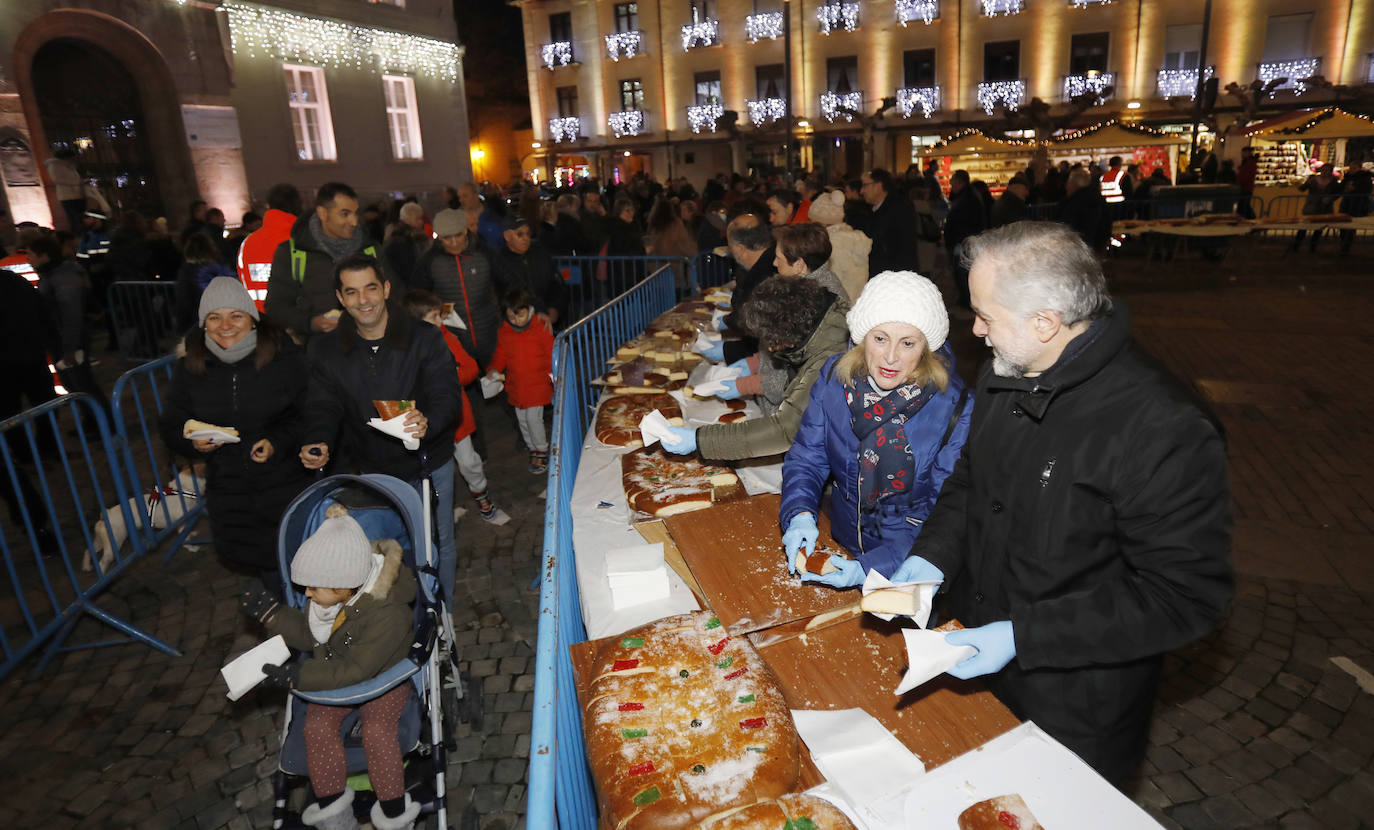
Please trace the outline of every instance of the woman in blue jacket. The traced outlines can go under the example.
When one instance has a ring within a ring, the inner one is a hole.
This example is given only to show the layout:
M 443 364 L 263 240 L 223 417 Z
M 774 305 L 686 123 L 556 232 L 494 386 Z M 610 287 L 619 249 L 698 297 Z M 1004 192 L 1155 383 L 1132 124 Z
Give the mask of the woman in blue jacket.
M 950 321 L 939 291 L 928 279 L 912 272 L 883 272 L 870 280 L 847 317 L 853 349 L 826 362 L 814 386 L 798 432 L 784 462 L 780 519 L 789 570 L 796 571 L 797 552 L 813 553 L 818 534 L 816 518 L 825 485 L 833 478 L 835 484 L 831 498 L 831 533 L 856 559 L 830 557 L 837 570 L 824 576 L 803 572 L 802 579 L 840 588 L 859 586 L 871 568 L 891 578 L 905 559 L 967 438 L 972 407 L 970 393 L 953 370 L 953 355 L 945 343 Z M 922 579 L 930 575 L 897 573 L 898 581 Z

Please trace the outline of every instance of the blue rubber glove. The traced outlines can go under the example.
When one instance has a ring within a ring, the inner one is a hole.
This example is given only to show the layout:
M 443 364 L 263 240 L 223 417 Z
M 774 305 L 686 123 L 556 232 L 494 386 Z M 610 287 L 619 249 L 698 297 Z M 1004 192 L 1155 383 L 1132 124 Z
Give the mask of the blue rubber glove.
M 798 514 L 791 519 L 787 528 L 782 536 L 789 572 L 795 575 L 796 571 L 795 559 L 798 551 L 813 552 L 815 548 L 819 533 L 815 517 L 812 513 L 804 512 Z
M 740 398 L 741 394 L 737 387 L 737 379 L 729 379 L 720 381 L 725 388 L 715 393 L 715 397 L 722 400 L 732 400 Z
M 893 573 L 890 578 L 893 583 L 900 583 L 937 580 L 944 581 L 944 574 L 940 569 L 923 558 L 913 555 L 904 560 Z
M 827 575 L 818 575 L 806 571 L 799 576 L 803 582 L 816 582 L 833 588 L 840 589 L 860 586 L 865 580 L 865 569 L 858 561 L 847 559 L 838 555 L 832 555 L 829 561 L 839 569 Z
M 753 374 L 749 364 L 749 357 L 744 357 L 730 364 L 728 368 L 739 370 L 741 377 Z
M 976 628 L 952 631 L 945 635 L 945 642 L 951 645 L 969 645 L 978 649 L 978 653 L 958 663 L 947 672 L 953 676 L 965 680 L 995 673 L 1005 667 L 1016 654 L 1012 623 L 1008 619 Z
M 696 430 L 692 428 L 669 426 L 673 436 L 661 440 L 664 449 L 673 454 L 686 455 L 694 452 L 697 448 Z
M 700 352 L 706 360 L 717 363 L 724 361 L 723 340 L 714 343 Z
M 722 315 L 720 318 L 714 321 L 714 326 L 716 331 L 723 331 L 727 326 L 725 319 L 726 315 Z

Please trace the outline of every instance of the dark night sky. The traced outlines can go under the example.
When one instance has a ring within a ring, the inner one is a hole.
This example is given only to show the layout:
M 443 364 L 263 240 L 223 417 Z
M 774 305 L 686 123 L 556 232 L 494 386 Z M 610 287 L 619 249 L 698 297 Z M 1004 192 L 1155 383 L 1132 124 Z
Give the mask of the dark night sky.
M 509 103 L 513 97 L 523 102 L 528 96 L 520 11 L 505 0 L 453 0 L 459 36 L 467 51 L 464 63 L 469 100 L 478 105 L 488 97 Z

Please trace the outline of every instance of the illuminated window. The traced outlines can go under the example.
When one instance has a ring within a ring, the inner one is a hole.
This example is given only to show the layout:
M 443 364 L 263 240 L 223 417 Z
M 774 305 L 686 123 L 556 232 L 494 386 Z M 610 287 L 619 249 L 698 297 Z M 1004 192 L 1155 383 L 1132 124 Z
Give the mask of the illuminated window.
M 858 75 L 857 56 L 842 56 L 844 57 L 828 58 L 826 62 L 827 68 L 827 90 L 843 96 L 856 90 Z
M 721 100 L 721 83 L 719 71 L 697 72 L 694 79 L 696 105 L 718 104 Z
M 1020 79 L 1020 68 L 1019 64 L 1020 48 L 1019 39 L 1010 41 L 990 42 L 985 44 L 983 81 L 1011 81 Z
M 644 96 L 641 79 L 634 79 L 623 79 L 619 82 L 621 106 L 622 111 L 643 110 Z
M 283 68 L 286 76 L 288 100 L 296 146 L 299 159 L 313 161 L 338 159 L 336 150 L 324 74 L 322 68 L 284 64 Z
M 423 159 L 423 151 L 413 77 L 382 75 L 386 99 L 386 109 L 391 139 L 393 159 Z
M 639 29 L 638 16 L 638 5 L 635 1 L 630 3 L 619 3 L 614 6 L 615 32 L 620 33 L 632 32 Z
M 1162 69 L 1169 70 L 1197 70 L 1200 66 L 1201 23 L 1167 26 L 1165 36 L 1165 54 Z
M 780 98 L 783 96 L 784 82 L 784 64 L 756 66 L 756 86 L 758 99 Z

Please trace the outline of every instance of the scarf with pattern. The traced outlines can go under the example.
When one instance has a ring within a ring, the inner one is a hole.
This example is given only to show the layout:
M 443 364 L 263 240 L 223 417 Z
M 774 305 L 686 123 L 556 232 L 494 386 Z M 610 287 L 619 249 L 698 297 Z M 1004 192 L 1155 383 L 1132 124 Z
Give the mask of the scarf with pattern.
M 851 423 L 858 440 L 859 505 L 860 512 L 874 512 L 884 499 L 910 489 L 915 473 L 913 455 L 903 428 L 937 392 L 933 383 L 923 388 L 915 383 L 904 384 L 888 392 L 881 391 L 868 376 L 856 380 L 845 392 L 851 415 Z

